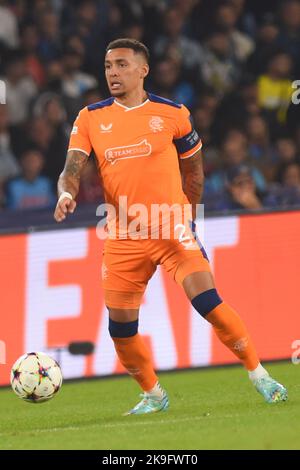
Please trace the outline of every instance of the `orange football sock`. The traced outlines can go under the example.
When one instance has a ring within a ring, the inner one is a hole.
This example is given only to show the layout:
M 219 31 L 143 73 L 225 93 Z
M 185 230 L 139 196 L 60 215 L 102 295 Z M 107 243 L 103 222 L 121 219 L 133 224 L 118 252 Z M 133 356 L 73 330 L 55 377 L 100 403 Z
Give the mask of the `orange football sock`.
M 149 391 L 154 387 L 158 380 L 153 368 L 150 353 L 140 334 L 135 335 L 127 338 L 119 338 L 113 337 L 115 349 L 122 364 L 128 372 L 139 384 L 144 391 Z
M 211 323 L 215 332 L 222 343 L 228 347 L 232 352 L 236 356 L 239 358 L 247 370 L 252 371 L 258 366 L 259 360 L 253 343 L 243 322 L 237 313 L 228 305 L 224 302 L 223 302 L 206 315 L 205 319 Z

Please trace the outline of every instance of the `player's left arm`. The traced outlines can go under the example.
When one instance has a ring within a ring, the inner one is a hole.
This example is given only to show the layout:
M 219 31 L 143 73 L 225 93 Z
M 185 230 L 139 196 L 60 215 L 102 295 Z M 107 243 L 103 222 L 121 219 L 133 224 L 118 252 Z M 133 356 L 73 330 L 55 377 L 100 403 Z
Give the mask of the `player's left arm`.
M 203 168 L 202 153 L 199 149 L 195 154 L 188 158 L 180 159 L 180 169 L 182 180 L 183 190 L 192 206 L 192 215 L 194 221 L 196 217 L 196 205 L 201 203 L 202 196 L 203 192 L 204 182 L 204 173 Z
M 200 204 L 203 192 L 204 176 L 201 150 L 202 146 L 201 139 L 193 125 L 189 110 L 183 105 L 181 105 L 180 109 L 176 111 L 176 129 L 173 141 L 178 153 L 182 182 L 183 190 L 192 206 L 192 217 L 195 221 L 196 215 L 197 204 Z

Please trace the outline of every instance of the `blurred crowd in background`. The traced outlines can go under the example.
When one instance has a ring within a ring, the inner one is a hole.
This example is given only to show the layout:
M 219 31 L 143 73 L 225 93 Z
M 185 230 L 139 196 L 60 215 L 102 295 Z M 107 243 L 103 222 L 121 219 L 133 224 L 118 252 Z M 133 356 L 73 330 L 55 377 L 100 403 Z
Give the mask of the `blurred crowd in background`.
M 300 95 L 293 86 L 294 80 L 300 79 L 300 2 L 296 0 L 263 1 L 259 3 L 249 0 L 84 0 L 78 1 L 56 0 L 0 0 L 0 79 L 6 83 L 7 105 L 0 105 L 0 209 L 48 208 L 55 204 L 57 179 L 63 168 L 72 124 L 80 108 L 109 96 L 105 82 L 103 64 L 105 49 L 108 42 L 118 37 L 131 37 L 145 42 L 151 53 L 151 72 L 146 84 L 147 90 L 184 104 L 191 110 L 195 127 L 202 138 L 206 180 L 204 198 L 206 211 L 220 211 L 300 206 L 300 105 L 295 104 Z M 81 204 L 102 202 L 103 195 L 92 156 L 85 170 L 78 199 Z

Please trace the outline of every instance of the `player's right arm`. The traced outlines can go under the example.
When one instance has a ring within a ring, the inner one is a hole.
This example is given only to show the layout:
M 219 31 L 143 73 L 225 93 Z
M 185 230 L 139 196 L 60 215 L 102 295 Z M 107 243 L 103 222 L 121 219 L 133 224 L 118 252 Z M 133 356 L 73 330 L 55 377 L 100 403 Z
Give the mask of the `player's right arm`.
M 70 150 L 67 155 L 66 161 L 64 169 L 59 178 L 58 183 L 58 196 L 59 198 L 54 213 L 54 217 L 57 222 L 63 221 L 66 217 L 67 213 L 73 213 L 76 207 L 76 203 L 75 199 L 79 191 L 80 179 L 82 171 L 89 157 L 84 153 L 78 150 Z
M 67 213 L 73 213 L 76 207 L 75 199 L 79 191 L 80 179 L 83 169 L 89 157 L 92 148 L 89 136 L 89 121 L 88 117 L 89 113 L 87 108 L 83 108 L 80 112 L 75 121 L 70 137 L 69 148 L 64 169 L 59 178 L 58 183 L 58 202 L 54 213 L 54 217 L 57 222 L 62 222 L 66 217 Z

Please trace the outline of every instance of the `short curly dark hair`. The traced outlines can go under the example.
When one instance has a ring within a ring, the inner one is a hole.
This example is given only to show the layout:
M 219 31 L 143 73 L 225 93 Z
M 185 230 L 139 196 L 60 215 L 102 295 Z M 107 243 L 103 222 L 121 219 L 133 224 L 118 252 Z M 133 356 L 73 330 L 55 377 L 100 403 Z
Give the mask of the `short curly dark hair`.
M 149 50 L 146 45 L 137 40 L 129 38 L 119 38 L 121 39 L 112 40 L 114 41 L 110 42 L 106 48 L 106 52 L 107 52 L 112 49 L 123 48 L 127 48 L 131 49 L 136 53 L 142 54 L 146 60 L 148 64 L 150 60 L 150 55 Z

